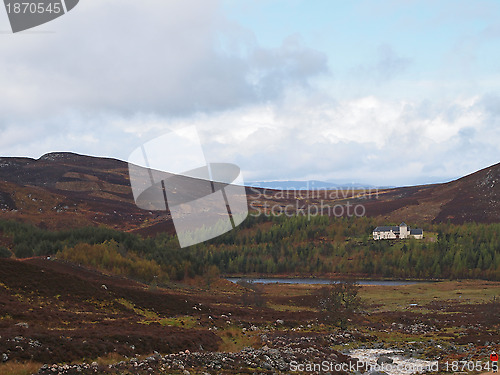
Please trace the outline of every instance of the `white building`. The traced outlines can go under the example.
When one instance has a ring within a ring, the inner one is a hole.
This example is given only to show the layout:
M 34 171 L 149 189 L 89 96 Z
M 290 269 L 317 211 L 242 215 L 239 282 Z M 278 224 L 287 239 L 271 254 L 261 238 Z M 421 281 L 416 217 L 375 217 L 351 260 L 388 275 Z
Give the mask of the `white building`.
M 411 229 L 403 222 L 398 226 L 381 226 L 374 229 L 373 234 L 373 240 L 388 239 L 404 239 L 408 238 L 423 239 L 423 230 L 419 228 L 415 229 Z

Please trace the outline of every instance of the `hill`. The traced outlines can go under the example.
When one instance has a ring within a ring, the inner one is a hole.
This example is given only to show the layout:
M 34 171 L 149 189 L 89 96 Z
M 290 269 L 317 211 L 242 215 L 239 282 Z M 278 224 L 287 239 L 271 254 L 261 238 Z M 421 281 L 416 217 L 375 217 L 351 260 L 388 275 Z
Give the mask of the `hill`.
M 366 184 L 352 182 L 350 183 L 340 183 L 324 181 L 313 180 L 303 181 L 297 181 L 292 180 L 288 181 L 266 181 L 246 182 L 246 186 L 261 188 L 279 190 L 304 190 L 325 189 L 329 190 L 342 189 L 348 189 L 352 188 L 359 189 L 365 189 L 374 188 L 374 186 Z
M 417 223 L 445 223 L 449 222 L 459 224 L 468 222 L 489 223 L 500 223 L 500 163 L 448 183 L 394 188 L 359 188 L 353 187 L 334 190 L 320 189 L 309 191 L 296 190 L 284 192 L 277 190 L 252 188 L 248 188 L 250 206 L 264 213 L 264 206 L 269 206 L 267 212 L 271 211 L 273 207 L 290 207 L 293 211 L 304 214 L 317 212 L 313 207 L 322 208 L 324 214 L 336 215 L 342 213 L 347 214 L 345 207 L 348 202 L 352 207 L 359 206 L 359 212 L 366 216 L 376 218 L 381 222 L 391 222 L 398 223 L 402 221 Z M 344 206 L 344 210 L 333 210 L 336 205 Z
M 134 203 L 129 180 L 127 163 L 115 159 L 91 157 L 70 153 L 49 153 L 36 160 L 29 158 L 0 158 L 0 210 L 2 218 L 7 219 L 11 218 L 33 223 L 43 228 L 57 229 L 72 228 L 90 225 L 103 225 L 121 230 L 140 230 L 145 227 L 156 227 L 155 231 L 164 231 L 171 232 L 172 228 L 168 224 L 168 216 L 166 212 L 151 212 L 139 209 Z
M 49 153 L 37 159 L 14 157 L 0 157 L 0 211 L 2 219 L 16 219 L 32 223 L 42 228 L 57 229 L 72 228 L 90 225 L 104 225 L 111 228 L 148 235 L 164 232 L 173 233 L 173 227 L 168 212 L 141 210 L 135 204 L 130 186 L 127 163 L 116 159 L 94 157 L 68 153 Z M 321 189 L 310 191 L 300 190 L 284 191 L 252 187 L 247 188 L 249 208 L 262 213 L 269 213 L 272 208 L 291 208 L 295 214 L 337 205 L 361 205 L 366 216 L 377 218 L 380 222 L 399 222 L 404 220 L 416 223 L 437 223 L 444 222 L 461 223 L 473 221 L 487 223 L 500 222 L 500 163 L 449 183 L 385 189 L 352 187 L 333 190 Z M 323 209 L 323 214 L 338 215 L 331 210 Z
M 382 194 L 380 201 L 367 203 L 367 212 L 370 217 L 380 215 L 393 222 L 399 222 L 405 220 L 416 222 L 430 222 L 437 223 L 448 222 L 460 224 L 467 222 L 490 223 L 500 222 L 500 163 L 499 163 L 454 181 L 442 184 L 392 189 Z
M 193 316 L 185 319 L 184 325 L 196 319 L 193 314 L 193 306 L 198 305 L 200 299 L 163 290 L 150 291 L 142 284 L 130 280 L 109 276 L 67 263 L 38 258 L 21 261 L 4 259 L 0 261 L 1 282 L 0 287 L 0 332 L 0 353 L 7 353 L 9 360 L 32 360 L 49 363 L 93 358 L 114 352 L 124 355 L 151 353 L 155 350 L 170 353 L 182 350 L 200 350 L 200 345 L 209 350 L 216 350 L 219 339 L 207 329 L 183 329 L 182 318 L 167 319 L 171 317 Z M 209 312 L 209 308 L 202 308 L 198 314 Z

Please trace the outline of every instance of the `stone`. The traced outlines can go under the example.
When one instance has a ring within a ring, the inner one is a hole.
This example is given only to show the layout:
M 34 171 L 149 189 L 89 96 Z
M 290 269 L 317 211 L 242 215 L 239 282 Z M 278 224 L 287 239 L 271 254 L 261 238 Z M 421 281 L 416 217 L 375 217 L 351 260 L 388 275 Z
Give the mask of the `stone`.
M 273 369 L 270 363 L 266 362 L 262 362 L 261 366 L 260 367 L 266 370 L 271 370 Z
M 383 355 L 377 359 L 377 363 L 378 365 L 387 364 L 391 364 L 393 363 L 393 359 L 387 356 Z

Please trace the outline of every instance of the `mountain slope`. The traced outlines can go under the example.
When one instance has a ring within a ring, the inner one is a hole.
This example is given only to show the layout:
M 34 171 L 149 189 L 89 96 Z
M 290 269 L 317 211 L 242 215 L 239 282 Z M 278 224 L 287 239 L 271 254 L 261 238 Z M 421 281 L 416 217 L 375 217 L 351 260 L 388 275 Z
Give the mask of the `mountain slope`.
M 373 214 L 377 210 L 396 204 L 393 208 L 382 215 L 391 221 L 396 222 L 406 220 L 416 222 L 432 222 L 436 223 L 443 222 L 461 223 L 474 221 L 483 223 L 500 222 L 500 163 L 453 181 L 446 183 L 417 187 L 393 189 L 389 195 L 392 195 L 392 200 L 382 196 L 380 201 L 368 205 L 368 212 Z
M 0 158 L 0 211 L 3 218 L 17 218 L 34 223 L 40 226 L 55 229 L 101 224 L 123 230 L 138 229 L 145 225 L 160 225 L 161 229 L 172 231 L 165 223 L 166 212 L 151 212 L 139 209 L 134 203 L 129 181 L 127 163 L 115 159 L 91 157 L 69 153 L 49 153 L 36 160 L 29 158 Z
M 148 235 L 166 231 L 173 233 L 173 226 L 168 212 L 141 210 L 135 204 L 130 186 L 127 163 L 116 159 L 92 157 L 70 153 L 49 153 L 36 160 L 29 158 L 0 158 L 0 217 L 6 219 L 12 218 L 30 222 L 42 227 L 57 229 L 87 225 L 104 225 L 121 230 L 132 231 Z M 389 189 L 360 189 L 352 188 L 340 190 L 333 194 L 324 190 L 310 194 L 301 190 L 284 194 L 276 190 L 247 188 L 250 208 L 264 212 L 263 207 L 283 207 L 290 205 L 306 211 L 311 206 L 331 205 L 360 204 L 365 208 L 367 216 L 376 217 L 389 222 L 407 221 L 414 222 L 449 222 L 460 223 L 469 221 L 486 222 L 500 222 L 500 163 L 449 183 Z

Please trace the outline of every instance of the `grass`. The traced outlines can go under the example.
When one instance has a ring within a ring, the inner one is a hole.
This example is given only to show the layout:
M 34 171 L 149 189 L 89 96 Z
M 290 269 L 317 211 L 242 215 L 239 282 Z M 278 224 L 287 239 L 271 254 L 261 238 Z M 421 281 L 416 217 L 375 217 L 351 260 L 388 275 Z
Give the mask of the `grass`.
M 421 283 L 417 284 L 391 287 L 385 286 L 369 286 L 361 288 L 360 295 L 368 306 L 374 306 L 368 310 L 387 311 L 400 311 L 410 308 L 418 308 L 419 311 L 425 313 L 425 309 L 419 308 L 432 302 L 441 301 L 475 304 L 489 302 L 496 296 L 500 295 L 500 283 L 477 280 L 467 280 L 465 281 L 451 281 L 431 283 Z M 409 304 L 415 304 L 419 305 L 414 307 Z
M 34 362 L 16 363 L 18 362 L 8 362 L 6 363 L 0 364 L 0 374 L 5 375 L 30 375 L 36 373 L 41 368 L 42 364 Z
M 99 357 L 96 361 L 99 365 L 106 366 L 113 364 L 115 364 L 121 361 L 126 361 L 127 357 L 120 355 L 116 353 L 109 353 L 109 354 L 105 356 Z
M 179 316 L 181 317 L 161 318 L 156 321 L 144 321 L 144 323 L 148 324 L 154 322 L 158 322 L 163 326 L 170 326 L 184 328 L 188 329 L 193 328 L 196 326 L 197 322 L 195 318 L 190 316 Z
M 442 301 L 473 304 L 491 302 L 494 296 L 500 298 L 500 282 L 477 280 L 425 282 L 410 285 L 394 286 L 380 286 L 374 285 L 361 287 L 359 295 L 363 300 L 368 311 L 403 311 L 409 308 L 416 309 L 421 313 L 430 312 L 424 306 L 432 302 Z M 288 297 L 307 296 L 319 289 L 322 285 L 267 284 L 263 286 L 264 296 L 269 297 L 275 296 Z M 307 307 L 284 304 L 268 304 L 268 306 L 278 311 L 291 311 L 308 310 Z M 418 306 L 409 306 L 416 303 Z
M 120 299 L 116 301 L 129 309 L 133 310 L 137 315 L 141 316 L 146 319 L 139 320 L 139 323 L 146 324 L 159 323 L 163 326 L 170 326 L 189 329 L 195 327 L 197 323 L 196 319 L 191 316 L 167 317 L 163 317 L 159 315 L 155 312 L 150 310 L 145 309 L 141 309 L 137 307 L 129 301 L 124 299 Z
M 260 340 L 257 333 L 242 332 L 241 328 L 230 327 L 219 332 L 219 337 L 223 340 L 218 350 L 225 352 L 237 352 L 241 350 L 245 347 L 249 347 L 258 348 L 260 345 Z
M 117 302 L 121 304 L 127 308 L 135 312 L 136 314 L 145 318 L 148 320 L 154 321 L 158 321 L 161 319 L 160 316 L 153 311 L 145 309 L 141 309 L 137 307 L 131 302 L 122 298 L 117 300 Z
M 276 311 L 283 311 L 281 312 L 288 311 L 294 312 L 303 311 L 311 311 L 315 312 L 319 310 L 318 309 L 310 307 L 300 306 L 291 305 L 277 304 L 273 304 L 267 303 L 267 305 L 266 306 Z

